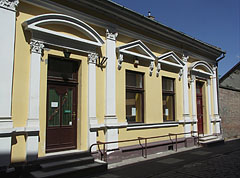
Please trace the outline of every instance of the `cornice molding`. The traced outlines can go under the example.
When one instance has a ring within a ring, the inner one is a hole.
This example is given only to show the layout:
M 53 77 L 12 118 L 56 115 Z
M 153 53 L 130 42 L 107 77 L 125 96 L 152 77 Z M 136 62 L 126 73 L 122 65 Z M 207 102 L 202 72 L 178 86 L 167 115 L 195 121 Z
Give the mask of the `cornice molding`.
M 4 8 L 9 10 L 16 11 L 16 8 L 19 3 L 19 0 L 10 0 L 12 1 L 8 0 L 0 0 L 0 7 Z

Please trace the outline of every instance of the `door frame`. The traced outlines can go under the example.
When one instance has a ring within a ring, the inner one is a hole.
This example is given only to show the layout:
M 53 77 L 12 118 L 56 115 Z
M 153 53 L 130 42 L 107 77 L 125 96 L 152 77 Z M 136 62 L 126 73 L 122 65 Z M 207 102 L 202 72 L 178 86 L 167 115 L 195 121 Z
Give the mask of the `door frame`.
M 69 58 L 66 59 L 66 58 L 59 56 L 49 54 L 48 56 L 48 60 L 51 60 L 51 58 L 56 58 L 60 60 L 62 60 L 76 62 L 76 65 L 78 65 L 78 70 L 74 73 L 73 74 L 73 79 L 68 80 L 62 79 L 58 77 L 47 76 L 47 91 L 46 110 L 46 132 L 45 145 L 46 143 L 45 149 L 45 153 L 61 151 L 75 149 L 77 149 L 77 136 L 78 128 L 77 124 L 78 124 L 77 118 L 78 114 L 78 101 L 79 103 L 78 96 L 78 78 L 81 62 L 82 61 Z M 47 150 L 47 139 L 48 117 L 48 110 L 49 92 L 49 86 L 51 85 L 69 87 L 73 87 L 75 90 L 75 106 L 73 106 L 75 111 L 74 129 L 74 136 L 75 138 L 74 143 L 74 147 L 59 148 Z M 48 70 L 48 75 L 49 73 L 49 68 Z

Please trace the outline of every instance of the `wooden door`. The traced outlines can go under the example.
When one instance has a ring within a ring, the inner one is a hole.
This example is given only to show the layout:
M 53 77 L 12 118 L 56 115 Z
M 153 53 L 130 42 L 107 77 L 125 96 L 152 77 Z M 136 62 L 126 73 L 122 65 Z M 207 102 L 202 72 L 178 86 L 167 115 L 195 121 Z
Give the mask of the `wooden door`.
M 203 83 L 199 82 L 197 82 L 196 85 L 196 93 L 197 111 L 198 127 L 198 131 L 201 135 L 202 134 L 204 133 L 203 126 L 203 102 L 202 98 L 203 96 L 202 91 Z
M 77 99 L 76 94 L 77 88 L 76 86 L 56 84 L 48 84 L 47 103 L 47 133 L 46 138 L 47 142 L 46 147 L 46 152 L 61 151 L 63 150 L 74 149 L 76 148 L 76 130 L 77 126 L 76 125 L 77 121 L 76 118 L 77 114 L 76 99 Z

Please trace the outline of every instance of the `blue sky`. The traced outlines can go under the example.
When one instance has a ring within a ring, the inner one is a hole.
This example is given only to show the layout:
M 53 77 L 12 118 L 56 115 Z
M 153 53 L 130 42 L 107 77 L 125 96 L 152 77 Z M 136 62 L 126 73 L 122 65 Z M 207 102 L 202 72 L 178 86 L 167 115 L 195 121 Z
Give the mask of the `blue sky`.
M 226 57 L 219 62 L 219 74 L 223 75 L 237 63 L 240 61 L 240 0 L 112 0 L 115 2 L 135 11 L 139 13 L 147 16 L 149 10 L 151 11 L 151 15 L 155 16 L 155 19 L 161 23 L 170 27 L 178 31 L 184 32 L 184 33 L 202 41 L 221 48 L 222 50 L 227 52 Z

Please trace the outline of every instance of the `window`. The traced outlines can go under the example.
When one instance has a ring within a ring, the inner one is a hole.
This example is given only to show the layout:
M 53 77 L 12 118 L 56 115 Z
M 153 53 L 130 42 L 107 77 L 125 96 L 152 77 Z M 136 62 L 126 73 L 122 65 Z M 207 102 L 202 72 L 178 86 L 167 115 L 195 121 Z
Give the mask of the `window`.
M 143 122 L 143 99 L 144 95 L 143 82 L 143 74 L 141 73 L 134 72 L 130 71 L 126 71 L 126 118 L 128 123 L 138 123 Z
M 162 80 L 162 88 L 163 106 L 163 120 L 166 121 L 175 121 L 175 116 L 174 99 L 175 94 L 174 91 L 174 79 L 163 77 Z

